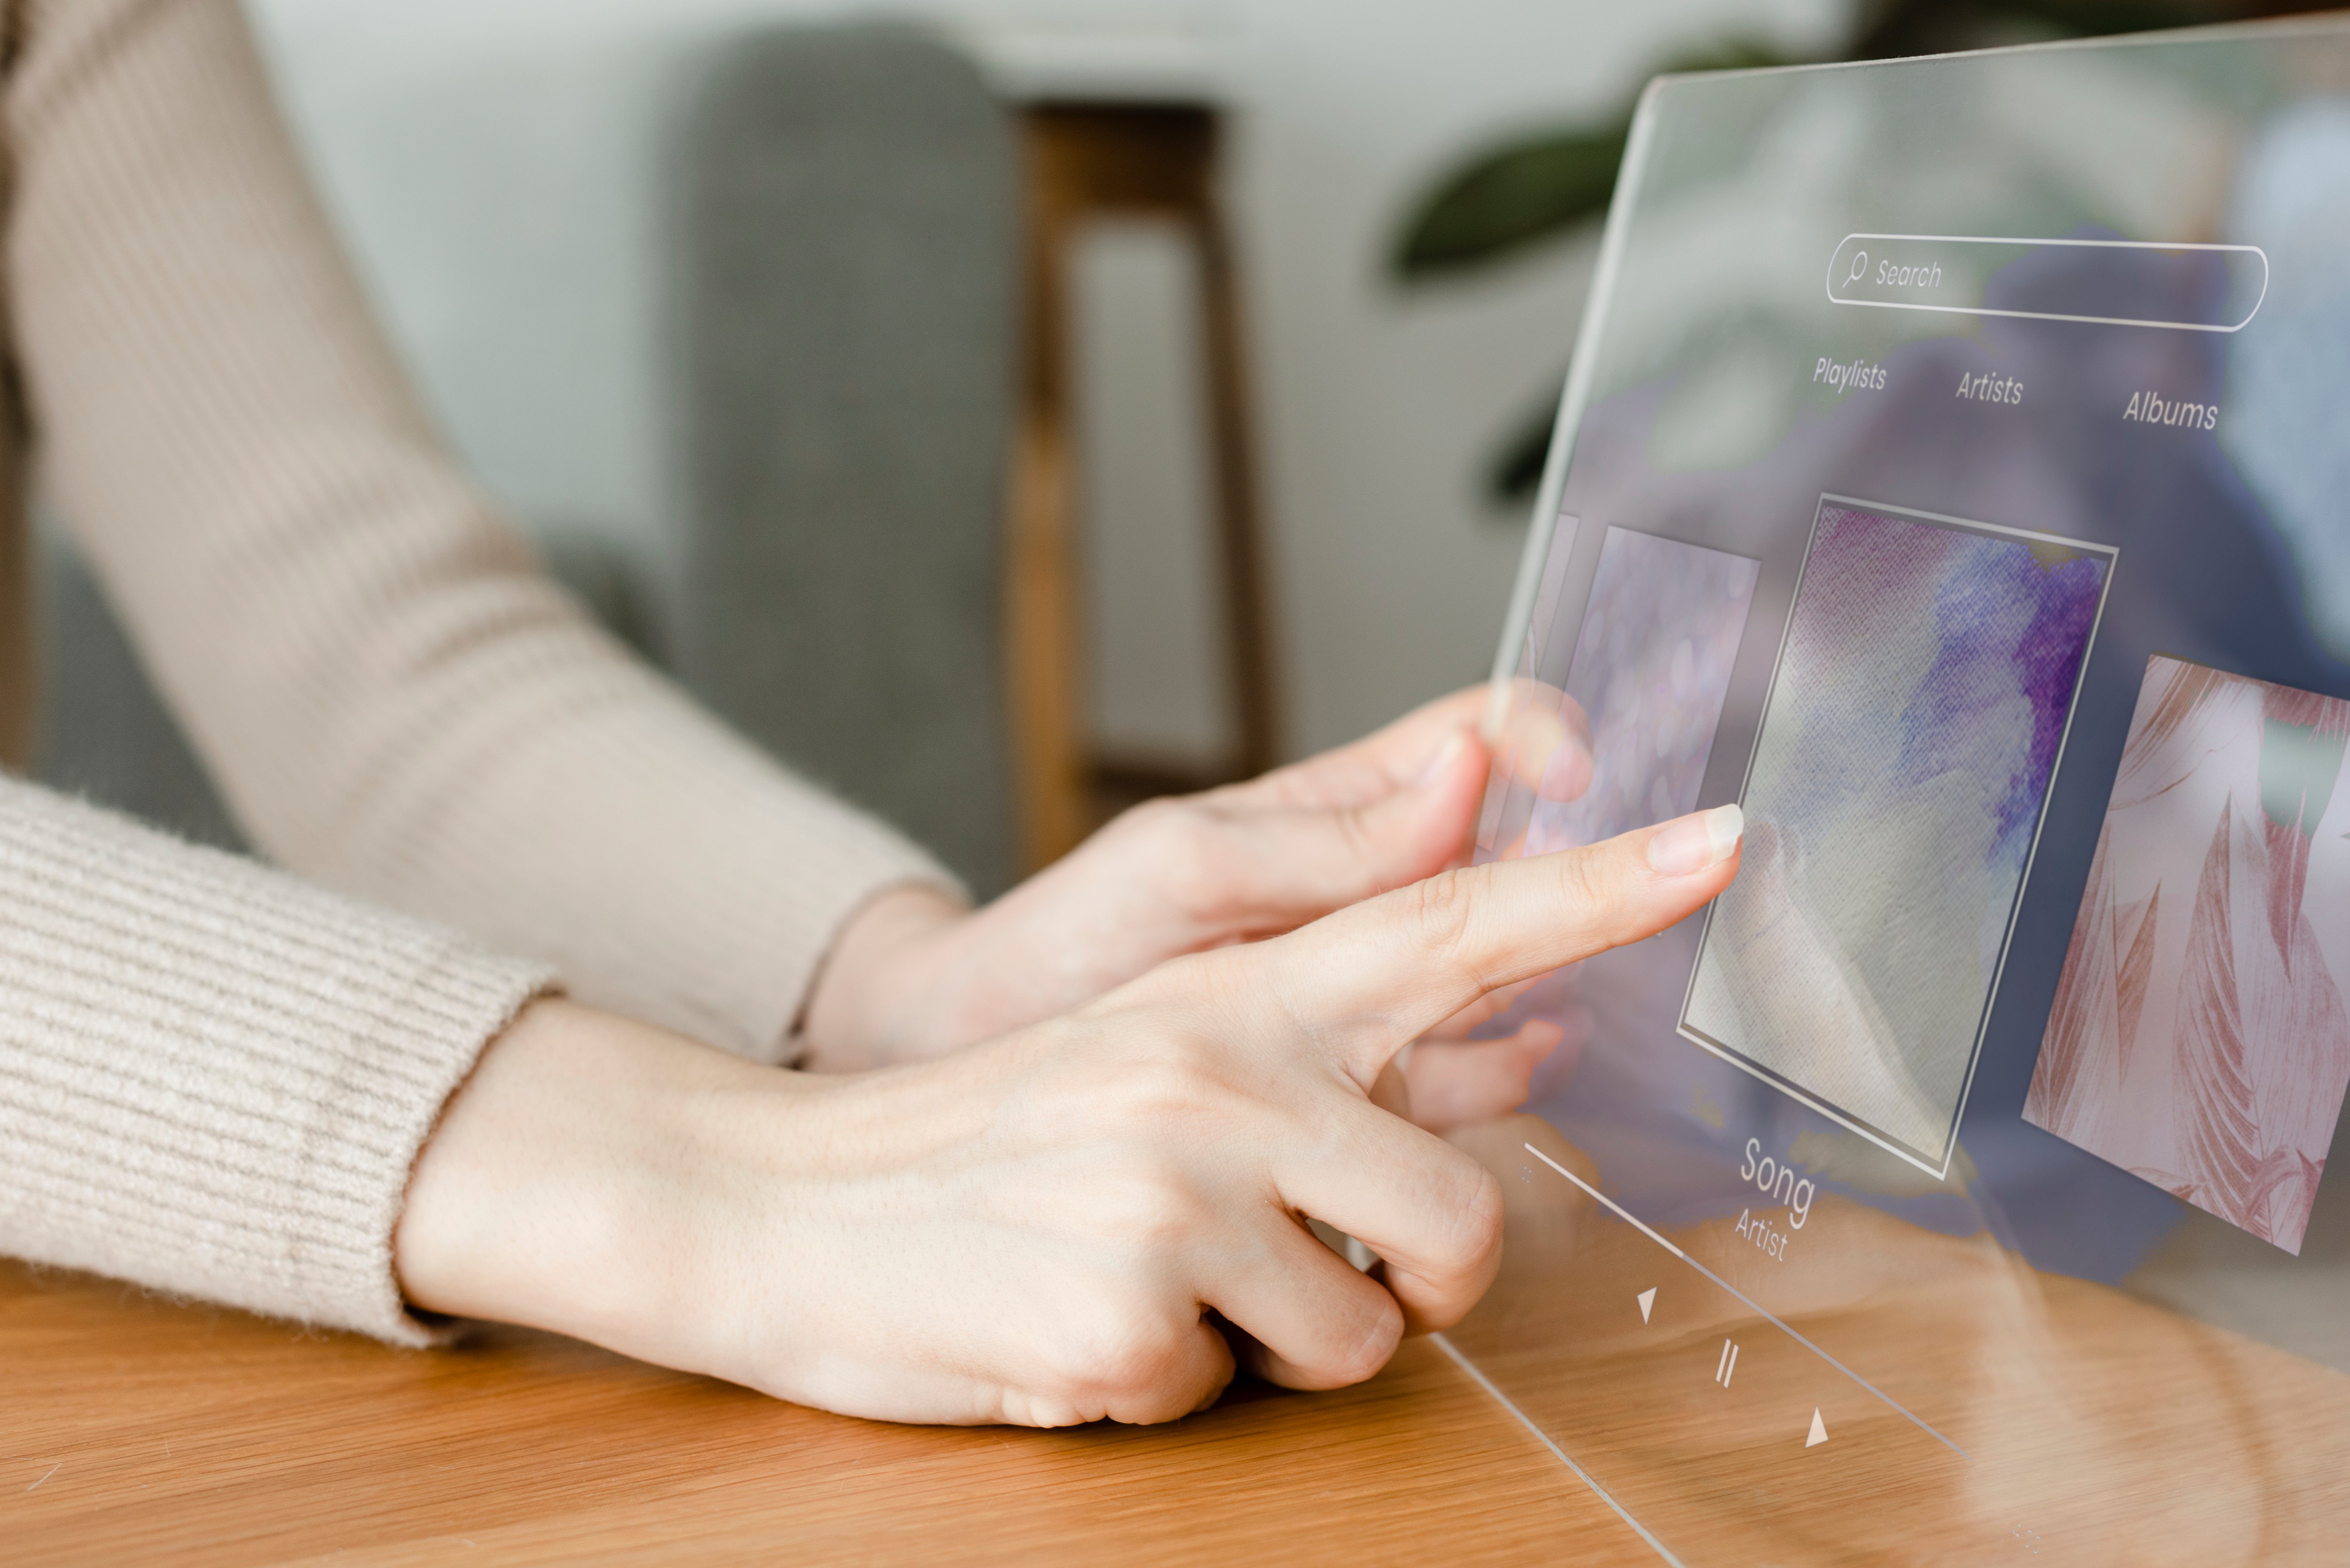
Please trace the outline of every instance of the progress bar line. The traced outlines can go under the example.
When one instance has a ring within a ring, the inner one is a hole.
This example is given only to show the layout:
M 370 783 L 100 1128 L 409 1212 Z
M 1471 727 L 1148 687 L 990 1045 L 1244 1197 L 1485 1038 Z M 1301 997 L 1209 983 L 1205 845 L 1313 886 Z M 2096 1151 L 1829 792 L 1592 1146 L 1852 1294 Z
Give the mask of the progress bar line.
M 1970 1457 L 1965 1449 L 1783 1321 L 1645 1224 L 1622 1207 L 1529 1144 L 1523 1145 L 1526 1151 L 1702 1274 L 1885 1404 L 1964 1459 Z
M 1492 1397 L 1522 1424 L 1641 1538 L 1662 1560 L 1677 1568 L 1687 1566 L 1536 1424 L 1441 1333 L 1430 1335 L 1435 1344 Z

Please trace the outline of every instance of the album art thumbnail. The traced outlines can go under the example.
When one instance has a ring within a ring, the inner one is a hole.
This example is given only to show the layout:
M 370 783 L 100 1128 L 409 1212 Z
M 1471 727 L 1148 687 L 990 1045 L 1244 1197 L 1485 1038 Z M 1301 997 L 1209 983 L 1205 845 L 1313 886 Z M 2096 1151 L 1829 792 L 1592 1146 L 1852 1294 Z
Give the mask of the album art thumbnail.
M 2350 1021 L 2342 987 L 2350 971 L 2350 783 L 2344 778 L 2350 703 L 2161 656 L 2149 659 L 2025 1107 L 2026 1120 L 2291 1252 L 2299 1253 L 2350 1075 Z
M 2109 548 L 1829 497 L 1820 504 L 1742 797 L 1748 828 L 1742 874 L 1712 908 L 1679 1023 L 1682 1034 L 1787 1089 L 1933 1173 L 1944 1170 L 2113 563 Z
M 1565 685 L 1565 695 L 1580 705 L 1591 728 L 1593 772 L 1586 787 L 1573 799 L 1556 798 L 1563 791 L 1538 788 L 1527 825 L 1523 853 L 1532 855 L 1590 844 L 1694 810 L 1760 569 L 1752 559 L 1611 526 L 1607 533 Z

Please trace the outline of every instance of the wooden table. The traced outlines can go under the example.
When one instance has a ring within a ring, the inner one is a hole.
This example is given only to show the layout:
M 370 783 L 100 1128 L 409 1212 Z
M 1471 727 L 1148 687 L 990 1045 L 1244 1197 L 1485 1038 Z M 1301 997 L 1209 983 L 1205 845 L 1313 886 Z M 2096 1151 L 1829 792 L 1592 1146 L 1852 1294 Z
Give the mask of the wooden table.
M 1573 1565 L 1655 1561 L 1602 1503 L 1429 1344 L 1412 1344 L 1378 1380 L 1342 1394 L 1304 1397 L 1244 1386 L 1213 1410 L 1170 1428 L 1036 1431 L 911 1429 L 826 1416 L 541 1334 L 495 1330 L 459 1351 L 407 1354 L 345 1335 L 314 1335 L 233 1312 L 172 1304 L 109 1282 L 0 1264 L 0 1563 L 282 1563 L 333 1555 L 338 1563 L 816 1562 L 1055 1563 L 1533 1561 Z
M 1408 1343 L 1386 1374 L 1356 1390 L 1306 1397 L 1243 1385 L 1212 1410 L 1166 1428 L 910 1429 L 829 1417 L 545 1335 L 497 1329 L 452 1352 L 413 1353 L 147 1296 L 122 1284 L 0 1262 L 0 1563 L 362 1563 L 674 1561 L 1002 1563 L 1238 1562 L 1653 1563 L 1659 1558 L 1545 1446 L 1430 1341 Z M 1794 1327 L 1854 1358 L 1948 1428 L 1963 1458 L 1820 1365 L 1729 1295 L 1663 1265 L 1654 1241 L 1601 1213 L 1565 1183 L 1514 1185 L 1503 1280 L 1451 1338 L 1690 1563 L 2045 1561 L 2209 1567 L 2350 1562 L 2350 1378 L 2102 1287 L 2033 1273 L 1984 1238 L 1946 1238 L 1824 1200 L 1812 1218 L 1846 1239 L 1783 1307 Z M 1508 1176 L 1535 1138 L 1564 1168 L 1591 1170 L 1548 1130 L 1528 1122 L 1467 1140 Z M 1691 1256 L 1723 1256 L 1722 1219 L 1673 1230 Z M 1725 1336 L 1745 1346 L 1732 1393 L 1714 1370 Z M 1825 1409 L 1827 1447 L 1802 1440 L 1814 1407 Z

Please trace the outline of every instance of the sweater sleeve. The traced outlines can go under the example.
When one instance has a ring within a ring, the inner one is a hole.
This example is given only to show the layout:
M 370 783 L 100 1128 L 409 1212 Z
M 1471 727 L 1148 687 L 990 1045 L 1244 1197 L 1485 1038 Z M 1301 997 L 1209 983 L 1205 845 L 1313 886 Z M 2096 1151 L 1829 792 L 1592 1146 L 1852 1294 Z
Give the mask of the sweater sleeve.
M 549 979 L 539 966 L 495 957 L 445 931 L 364 908 L 238 857 L 185 845 L 86 805 L 0 778 L 0 1253 L 101 1272 L 289 1318 L 418 1345 L 432 1333 L 404 1310 L 391 1269 L 391 1239 L 411 1165 L 444 1103 L 486 1043 Z
M 32 0 L 4 105 L 15 185 L 6 245 L 9 293 L 42 476 L 90 556 L 149 667 L 251 837 L 279 863 L 336 887 L 551 962 L 577 995 L 762 1059 L 777 1060 L 831 937 L 858 905 L 892 883 L 952 880 L 919 849 L 765 760 L 601 633 L 452 467 L 382 338 L 305 182 L 234 0 Z

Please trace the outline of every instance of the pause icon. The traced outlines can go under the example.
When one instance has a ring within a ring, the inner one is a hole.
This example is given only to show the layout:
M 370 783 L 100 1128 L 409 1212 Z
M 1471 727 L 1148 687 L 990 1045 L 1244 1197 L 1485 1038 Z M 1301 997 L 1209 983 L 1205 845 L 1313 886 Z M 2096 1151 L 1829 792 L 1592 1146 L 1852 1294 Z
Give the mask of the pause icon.
M 1731 1340 L 1726 1338 L 1718 1366 L 1715 1380 L 1725 1388 L 1730 1386 L 1740 1347 Z

